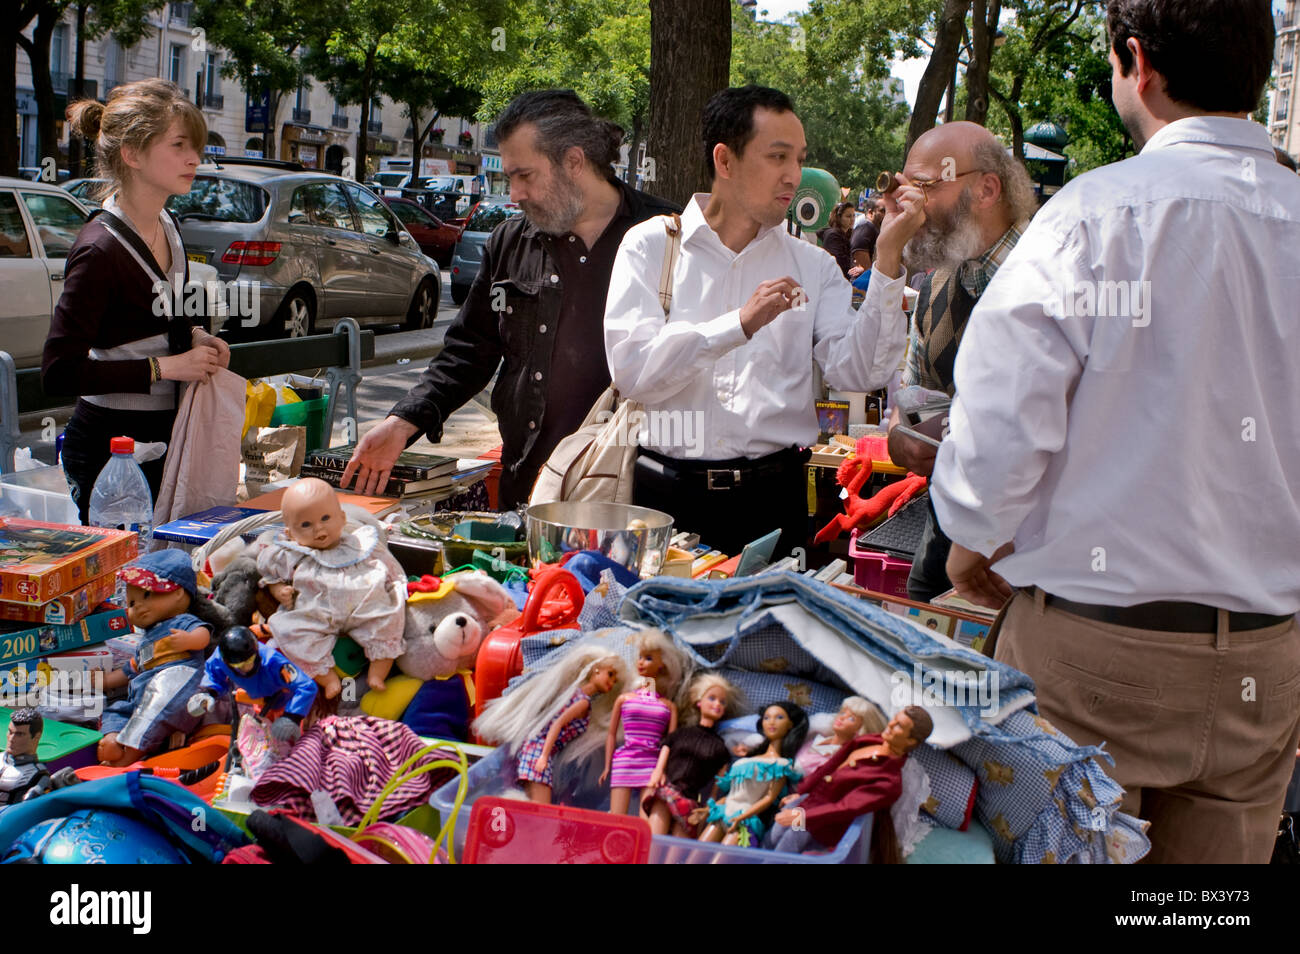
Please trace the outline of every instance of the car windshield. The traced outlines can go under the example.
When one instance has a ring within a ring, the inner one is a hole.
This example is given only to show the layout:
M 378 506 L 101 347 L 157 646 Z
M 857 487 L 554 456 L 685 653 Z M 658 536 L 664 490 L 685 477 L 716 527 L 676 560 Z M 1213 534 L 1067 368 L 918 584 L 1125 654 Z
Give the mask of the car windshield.
M 477 207 L 465 228 L 465 232 L 491 232 L 502 222 L 508 218 L 521 213 L 521 209 L 517 205 L 507 204 L 484 204 L 480 203 Z
M 253 223 L 259 221 L 265 212 L 269 199 L 267 192 L 262 188 L 240 180 L 202 176 L 195 179 L 189 194 L 175 195 L 167 201 L 167 207 L 182 220 L 190 218 L 237 223 Z

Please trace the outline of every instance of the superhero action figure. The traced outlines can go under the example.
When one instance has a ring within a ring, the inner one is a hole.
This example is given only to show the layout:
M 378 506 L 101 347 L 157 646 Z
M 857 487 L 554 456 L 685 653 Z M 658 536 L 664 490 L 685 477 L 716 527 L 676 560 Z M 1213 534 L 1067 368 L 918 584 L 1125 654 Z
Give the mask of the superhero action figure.
M 218 651 L 207 660 L 203 676 L 196 693 L 190 697 L 187 708 L 192 715 L 199 715 L 212 709 L 218 696 L 238 687 L 255 700 L 260 700 L 261 716 L 271 723 L 271 735 L 279 741 L 294 742 L 301 736 L 301 722 L 308 714 L 317 696 L 317 684 L 277 650 L 261 644 L 247 627 L 235 626 L 224 631 L 218 641 Z

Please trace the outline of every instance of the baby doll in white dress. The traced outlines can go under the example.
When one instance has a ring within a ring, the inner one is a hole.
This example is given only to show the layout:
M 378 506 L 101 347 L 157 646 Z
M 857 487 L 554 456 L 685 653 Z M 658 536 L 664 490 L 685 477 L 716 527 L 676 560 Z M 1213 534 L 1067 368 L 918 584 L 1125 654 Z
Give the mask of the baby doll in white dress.
M 326 699 L 338 696 L 342 683 L 334 669 L 333 650 L 338 636 L 348 635 L 360 645 L 369 661 L 367 681 L 370 688 L 382 692 L 394 660 L 404 653 L 406 575 L 387 549 L 378 526 L 347 522 L 333 489 L 322 480 L 307 477 L 285 492 L 281 507 L 286 529 L 263 547 L 257 559 L 262 582 L 282 606 L 266 621 L 278 648 L 321 686 Z

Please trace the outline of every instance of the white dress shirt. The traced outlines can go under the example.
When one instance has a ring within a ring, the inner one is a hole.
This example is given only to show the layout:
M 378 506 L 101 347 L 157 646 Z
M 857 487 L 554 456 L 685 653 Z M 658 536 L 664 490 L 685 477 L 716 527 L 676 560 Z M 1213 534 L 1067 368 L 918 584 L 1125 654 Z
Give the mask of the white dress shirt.
M 693 455 L 661 441 L 672 429 L 650 427 L 644 445 L 675 457 L 699 456 L 705 459 L 756 458 L 790 446 L 814 444 L 819 431 L 814 402 L 812 364 L 815 359 L 832 389 L 864 392 L 883 386 L 899 363 L 906 339 L 906 322 L 900 309 L 895 321 L 883 323 L 851 306 L 852 290 L 830 254 L 785 232 L 785 223 L 762 230 L 739 254 L 727 248 L 703 217 L 710 195 L 696 194 L 681 217 L 683 237 L 673 276 L 672 319 L 666 322 L 658 294 L 667 235 L 660 217 L 638 224 L 627 232 L 615 258 L 605 312 L 605 349 L 614 385 L 622 396 L 646 404 L 647 410 L 699 416 L 703 438 L 702 451 Z M 805 290 L 807 303 L 785 312 L 747 339 L 740 322 L 740 310 L 761 282 L 789 275 Z
M 986 555 L 1013 538 L 1016 552 L 994 568 L 1013 585 L 1035 584 L 1068 600 L 1122 606 L 1157 600 L 1186 600 L 1238 611 L 1289 614 L 1300 610 L 1300 178 L 1275 162 L 1268 133 L 1253 121 L 1200 116 L 1170 123 L 1151 137 L 1140 155 L 1077 177 L 1042 209 L 981 298 L 971 317 L 955 366 L 956 398 L 934 472 L 932 496 L 940 525 L 955 542 Z M 1102 282 L 1130 282 L 1127 311 L 1119 287 Z

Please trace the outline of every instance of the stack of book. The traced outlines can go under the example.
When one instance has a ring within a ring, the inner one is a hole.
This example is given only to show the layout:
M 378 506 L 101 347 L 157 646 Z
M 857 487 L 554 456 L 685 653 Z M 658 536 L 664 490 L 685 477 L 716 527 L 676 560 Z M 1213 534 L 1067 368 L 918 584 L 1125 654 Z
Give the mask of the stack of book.
M 400 501 L 409 516 L 416 516 L 430 509 L 437 503 L 465 491 L 489 472 L 494 462 L 489 460 L 463 459 L 441 455 L 404 451 L 395 463 L 385 487 L 377 491 L 376 495 Z M 357 445 L 349 445 L 314 451 L 308 454 L 300 473 L 301 477 L 318 477 L 338 489 L 341 485 L 343 473 Z
M 0 671 L 0 683 L 16 664 L 81 649 L 131 630 L 122 609 L 107 602 L 114 594 L 116 570 L 137 556 L 137 535 L 130 531 L 0 518 Z

